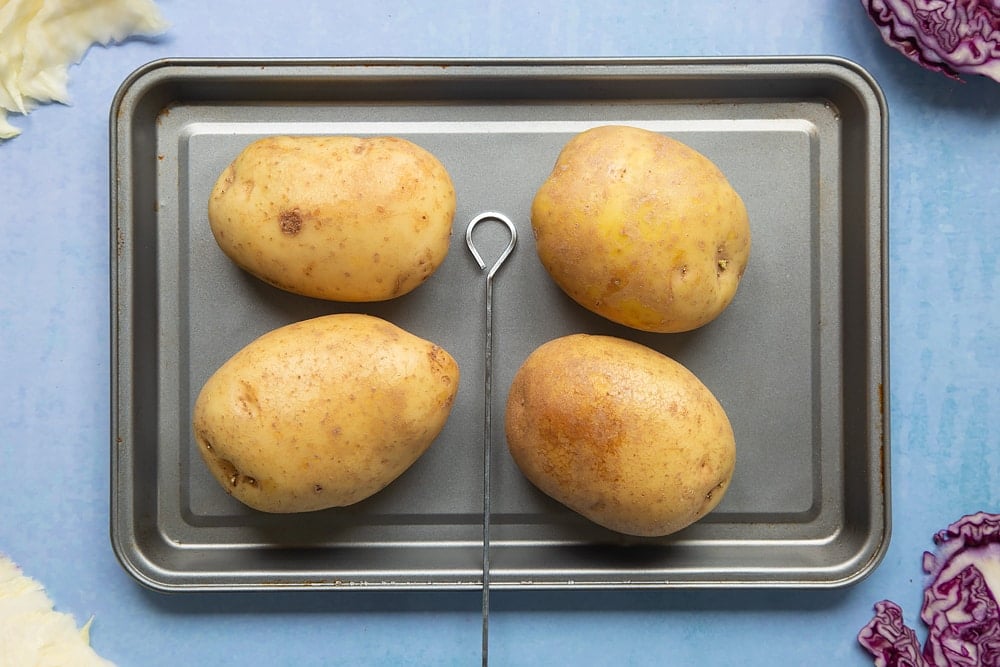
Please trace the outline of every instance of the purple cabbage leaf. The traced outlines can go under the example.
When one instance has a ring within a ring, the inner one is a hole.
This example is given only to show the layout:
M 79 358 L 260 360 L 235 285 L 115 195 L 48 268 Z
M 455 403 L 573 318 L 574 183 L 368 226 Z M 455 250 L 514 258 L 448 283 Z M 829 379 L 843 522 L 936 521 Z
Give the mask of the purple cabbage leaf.
M 959 74 L 978 74 L 1000 81 L 1000 0 L 861 0 L 871 19 L 878 28 L 884 41 L 911 60 L 930 70 L 938 72 L 960 81 Z
M 886 599 L 875 604 L 875 617 L 861 629 L 857 641 L 875 657 L 875 667 L 1000 667 L 1000 519 L 1000 515 L 980 512 L 962 518 L 933 536 L 937 553 L 925 552 L 922 566 L 928 576 L 920 617 L 929 630 L 922 650 L 915 632 L 903 623 L 901 607 Z

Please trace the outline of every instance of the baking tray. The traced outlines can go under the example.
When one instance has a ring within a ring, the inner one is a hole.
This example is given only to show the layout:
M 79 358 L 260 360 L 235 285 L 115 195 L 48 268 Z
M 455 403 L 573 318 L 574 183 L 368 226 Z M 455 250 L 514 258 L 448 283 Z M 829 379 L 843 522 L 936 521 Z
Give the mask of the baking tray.
M 537 345 L 574 331 L 610 334 L 640 341 L 685 363 L 717 395 L 732 420 L 738 449 L 735 479 L 720 506 L 701 522 L 667 538 L 630 538 L 596 527 L 539 493 L 516 471 L 497 427 L 492 448 L 492 585 L 498 588 L 748 586 L 834 587 L 857 581 L 876 567 L 887 547 L 890 533 L 886 307 L 886 104 L 874 80 L 856 64 L 834 57 L 801 58 L 482 61 L 164 60 L 143 66 L 123 82 L 110 109 L 112 350 L 111 539 L 117 558 L 138 581 L 157 590 L 289 588 L 380 589 L 475 588 L 481 586 L 484 279 L 462 242 L 465 226 L 478 213 L 492 209 L 510 215 L 520 231 L 518 247 L 495 280 L 494 421 L 501 424 L 507 389 L 517 367 Z M 190 429 L 191 405 L 205 379 L 233 353 L 269 328 L 341 310 L 376 314 L 444 347 L 459 361 L 463 376 L 451 418 L 435 444 L 410 470 L 378 495 L 352 507 L 277 517 L 249 510 L 222 492 L 200 462 Z M 571 303 L 546 275 L 535 254 L 529 219 L 530 202 L 566 140 L 588 127 L 611 122 L 658 130 L 692 145 L 718 164 L 747 203 L 753 232 L 753 255 L 735 301 L 717 320 L 687 334 L 646 334 L 611 324 Z M 279 134 L 401 135 L 436 153 L 454 178 L 458 201 L 451 252 L 437 273 L 413 293 L 392 301 L 363 305 L 319 301 L 282 292 L 238 270 L 220 251 L 207 228 L 206 201 L 217 175 L 248 142 L 262 135 Z

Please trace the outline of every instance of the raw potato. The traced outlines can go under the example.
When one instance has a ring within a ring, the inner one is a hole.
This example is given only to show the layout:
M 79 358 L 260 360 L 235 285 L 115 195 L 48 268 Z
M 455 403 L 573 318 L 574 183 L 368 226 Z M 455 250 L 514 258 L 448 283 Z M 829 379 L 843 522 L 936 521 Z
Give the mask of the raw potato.
M 718 316 L 733 299 L 749 258 L 750 232 L 746 207 L 720 170 L 707 158 L 686 145 L 655 132 L 627 126 L 602 126 L 585 131 L 571 139 L 561 152 L 550 175 L 537 192 L 530 212 L 539 258 L 556 283 L 580 305 L 612 321 L 640 330 L 667 333 L 687 331 L 703 326 Z
M 509 394 L 505 418 L 506 435 L 511 456 L 528 480 L 548 495 L 596 523 L 617 532 L 640 536 L 663 536 L 687 527 L 715 508 L 730 485 L 735 465 L 735 439 L 728 417 L 710 390 L 679 362 L 637 343 L 614 337 L 576 334 L 549 341 L 535 350 L 516 373 Z
M 348 302 L 369 302 L 389 299 L 411 292 L 435 272 L 447 255 L 456 203 L 455 193 L 449 174 L 436 157 L 418 145 L 397 137 L 356 138 L 343 136 L 279 136 L 260 139 L 249 145 L 221 174 L 210 195 L 208 213 L 212 231 L 222 251 L 244 270 L 281 289 L 311 297 Z
M 194 405 L 193 430 L 202 456 L 212 474 L 228 493 L 252 508 L 273 513 L 303 512 L 353 504 L 378 492 L 409 468 L 428 448 L 446 423 L 459 385 L 459 369 L 453 358 L 443 349 L 379 318 L 357 314 L 334 314 L 287 325 L 263 335 L 233 356 L 204 385 Z

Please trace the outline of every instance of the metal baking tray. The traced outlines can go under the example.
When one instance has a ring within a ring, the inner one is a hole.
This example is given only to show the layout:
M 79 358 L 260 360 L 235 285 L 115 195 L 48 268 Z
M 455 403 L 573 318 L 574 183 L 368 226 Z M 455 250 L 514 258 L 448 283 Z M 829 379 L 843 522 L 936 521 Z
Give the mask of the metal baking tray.
M 120 563 L 140 582 L 157 590 L 478 588 L 481 584 L 484 292 L 482 274 L 462 242 L 466 223 L 485 210 L 511 216 L 520 231 L 518 247 L 496 278 L 494 297 L 494 439 L 492 446 L 492 586 L 499 588 L 620 588 L 726 586 L 838 587 L 858 580 L 875 568 L 887 548 L 890 532 L 886 280 L 887 105 L 875 81 L 855 63 L 834 57 L 483 61 L 163 60 L 142 67 L 123 81 L 110 111 L 112 353 L 111 540 Z M 191 407 L 203 381 L 232 354 L 263 332 L 295 320 L 340 311 L 367 312 L 387 319 L 450 350 L 463 372 L 450 422 L 425 456 L 383 492 L 352 507 L 298 515 L 272 516 L 247 509 L 225 494 L 202 466 L 190 430 Z M 684 531 L 662 539 L 625 537 L 595 526 L 536 491 L 514 467 L 503 440 L 502 415 L 512 374 L 529 353 L 547 339 L 574 332 L 606 333 L 637 340 L 681 360 L 711 388 L 729 413 L 737 437 L 737 469 L 731 488 L 714 513 Z M 588 127 L 612 122 L 662 131 L 699 149 L 718 164 L 747 203 L 753 232 L 752 258 L 734 303 L 715 322 L 688 334 L 645 334 L 611 324 L 573 304 L 550 280 L 536 257 L 529 221 L 530 202 L 566 140 Z M 320 301 L 281 292 L 240 271 L 221 253 L 208 230 L 207 195 L 221 169 L 253 138 L 278 134 L 402 135 L 436 154 L 453 176 L 459 201 L 451 250 L 441 269 L 413 293 L 392 301 L 364 305 Z

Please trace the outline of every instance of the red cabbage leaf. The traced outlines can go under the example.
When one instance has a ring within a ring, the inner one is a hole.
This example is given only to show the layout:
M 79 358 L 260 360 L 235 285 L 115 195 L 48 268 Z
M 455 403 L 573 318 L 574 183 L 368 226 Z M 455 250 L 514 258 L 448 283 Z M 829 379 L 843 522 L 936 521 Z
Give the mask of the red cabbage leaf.
M 960 81 L 959 74 L 979 74 L 1000 81 L 1000 0 L 861 0 L 871 19 L 878 28 L 884 41 L 911 60 L 930 70 L 939 72 Z
M 875 667 L 1000 667 L 1000 519 L 1000 515 L 980 512 L 962 518 L 933 536 L 937 553 L 925 552 L 922 567 L 929 577 L 925 590 L 920 617 L 929 630 L 922 651 L 914 631 L 903 624 L 901 607 L 887 600 L 875 604 L 875 617 L 859 632 L 858 640 L 875 658 Z
M 876 657 L 875 662 L 876 667 L 923 667 L 925 663 L 921 655 L 920 643 L 914 631 L 905 625 L 902 620 L 902 609 L 893 602 L 885 600 L 875 604 L 875 617 L 862 630 L 858 638 L 860 643 Z

